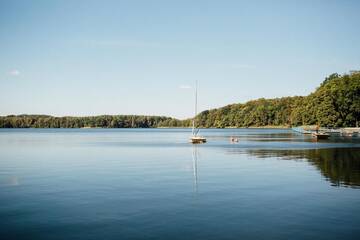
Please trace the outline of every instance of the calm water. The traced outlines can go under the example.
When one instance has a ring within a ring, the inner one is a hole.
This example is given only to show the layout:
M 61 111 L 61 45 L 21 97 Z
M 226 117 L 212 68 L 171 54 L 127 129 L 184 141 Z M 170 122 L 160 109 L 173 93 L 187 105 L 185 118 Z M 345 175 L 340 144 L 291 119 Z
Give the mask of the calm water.
M 186 129 L 108 129 L 83 129 L 71 130 L 20 129 L 16 130 L 0 130 L 0 239 L 350 239 L 359 238 L 360 232 L 360 140 L 334 139 L 327 141 L 313 142 L 311 138 L 293 133 L 289 130 L 245 129 L 205 130 L 201 133 L 209 139 L 207 144 L 194 146 L 187 143 L 190 131 Z M 233 145 L 228 141 L 230 136 L 239 136 L 240 142 Z

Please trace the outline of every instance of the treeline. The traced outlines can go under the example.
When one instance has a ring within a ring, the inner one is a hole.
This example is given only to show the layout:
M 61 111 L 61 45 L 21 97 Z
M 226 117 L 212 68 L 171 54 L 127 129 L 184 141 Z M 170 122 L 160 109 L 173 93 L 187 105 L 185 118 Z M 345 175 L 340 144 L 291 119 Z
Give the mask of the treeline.
M 341 76 L 335 73 L 326 78 L 319 88 L 313 93 L 308 96 L 301 101 L 292 112 L 289 123 L 295 125 L 318 124 L 322 126 L 335 127 L 354 127 L 359 125 L 360 121 L 360 72 L 356 71 L 351 74 L 348 74 Z
M 356 71 L 349 74 L 341 75 L 335 73 L 326 78 L 322 84 L 314 92 L 307 96 L 303 97 L 296 96 L 271 99 L 261 99 L 255 100 L 242 104 L 232 104 L 221 108 L 203 111 L 196 118 L 197 126 L 205 128 L 246 127 L 281 126 L 318 125 L 326 127 L 348 127 L 357 126 L 360 122 L 360 72 Z M 113 128 L 143 128 L 166 127 L 190 127 L 192 123 L 192 119 L 180 120 L 168 117 L 150 116 L 117 115 L 115 116 L 108 115 L 89 117 L 57 117 L 42 115 L 18 115 L 16 116 L 10 116 L 0 117 L 0 128 L 75 128 L 90 127 Z
M 353 72 L 342 76 L 336 73 L 328 76 L 316 91 L 305 97 L 288 97 L 272 99 L 261 99 L 250 101 L 244 104 L 232 104 L 221 108 L 204 111 L 197 116 L 197 121 L 199 126 L 207 128 L 211 127 L 222 128 L 226 127 L 277 126 L 319 125 L 326 127 L 346 127 L 357 126 L 360 122 L 360 71 Z M 183 125 L 188 125 L 188 122 L 184 121 Z
M 153 116 L 121 115 L 108 115 L 85 117 L 56 117 L 45 115 L 9 115 L 11 116 L 0 117 L 0 128 L 88 128 L 152 128 L 156 127 L 160 124 L 165 121 L 171 120 L 172 119 L 167 117 Z
M 223 107 L 215 109 L 203 111 L 197 116 L 196 120 L 198 127 L 211 128 L 240 127 L 284 126 L 317 125 L 328 127 L 354 127 L 360 124 L 360 71 L 353 71 L 352 73 L 343 75 L 342 76 L 336 73 L 332 74 L 326 78 L 316 91 L 305 97 L 296 96 L 271 99 L 265 99 L 263 98 L 242 104 L 233 104 Z M 177 127 L 182 126 L 186 127 L 191 126 L 191 119 L 180 121 L 171 120 L 161 123 L 167 126 Z

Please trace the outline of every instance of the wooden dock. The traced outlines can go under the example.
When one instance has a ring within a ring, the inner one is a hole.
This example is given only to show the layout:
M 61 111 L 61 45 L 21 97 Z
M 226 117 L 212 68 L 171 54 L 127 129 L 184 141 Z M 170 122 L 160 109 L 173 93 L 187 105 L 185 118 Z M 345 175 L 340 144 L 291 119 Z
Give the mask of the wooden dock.
M 327 128 L 319 127 L 321 128 L 316 128 L 316 126 L 302 126 L 298 127 L 293 127 L 292 130 L 299 133 L 304 134 L 313 134 L 318 132 L 323 133 L 329 134 L 331 136 L 350 137 L 360 137 L 360 128 Z

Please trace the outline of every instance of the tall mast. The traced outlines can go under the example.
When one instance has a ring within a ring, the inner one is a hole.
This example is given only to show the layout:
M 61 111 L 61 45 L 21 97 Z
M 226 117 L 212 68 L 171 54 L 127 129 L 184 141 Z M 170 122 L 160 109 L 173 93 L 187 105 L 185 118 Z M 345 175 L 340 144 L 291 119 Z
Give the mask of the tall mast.
M 193 123 L 192 130 L 193 135 L 197 136 L 195 135 L 197 134 L 195 130 L 196 126 L 196 121 L 195 123 L 196 119 L 195 121 L 197 114 L 197 90 L 198 82 L 196 79 L 195 92 L 195 111 L 193 120 L 192 125 Z
M 196 80 L 195 95 L 195 119 L 197 115 L 197 95 L 198 81 Z

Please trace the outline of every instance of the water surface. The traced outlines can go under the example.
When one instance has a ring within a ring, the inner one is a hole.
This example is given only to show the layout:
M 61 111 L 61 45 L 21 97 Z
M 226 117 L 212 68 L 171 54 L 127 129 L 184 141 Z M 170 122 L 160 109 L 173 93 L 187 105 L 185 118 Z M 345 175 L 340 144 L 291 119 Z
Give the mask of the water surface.
M 192 145 L 187 142 L 190 133 L 189 129 L 1 129 L 0 134 L 0 216 L 1 220 L 0 236 L 4 239 L 353 239 L 360 235 L 360 156 L 360 141 L 355 139 L 335 138 L 325 141 L 314 141 L 308 136 L 297 134 L 285 129 L 215 129 L 203 130 L 202 134 L 208 138 L 208 143 L 203 145 Z M 233 143 L 228 140 L 232 135 L 240 139 L 239 143 Z

